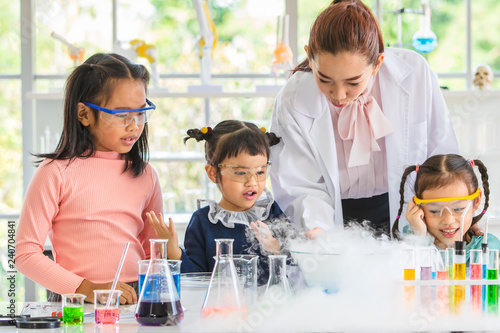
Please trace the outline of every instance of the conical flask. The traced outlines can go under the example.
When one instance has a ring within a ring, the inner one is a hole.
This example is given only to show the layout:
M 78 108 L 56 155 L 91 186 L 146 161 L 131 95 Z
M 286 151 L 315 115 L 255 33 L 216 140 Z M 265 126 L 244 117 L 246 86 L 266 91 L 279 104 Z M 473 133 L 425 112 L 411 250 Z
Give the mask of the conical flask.
M 151 259 L 146 273 L 136 309 L 135 314 L 137 322 L 141 325 L 154 326 L 172 326 L 179 325 L 183 318 L 183 311 L 177 291 L 168 265 L 166 249 L 168 240 L 164 239 L 150 239 L 151 249 Z
M 232 256 L 233 239 L 215 239 L 216 245 L 216 261 L 212 273 L 210 282 L 202 308 L 202 317 L 206 317 L 219 314 L 226 315 L 236 311 L 246 311 L 246 306 L 234 262 Z
M 286 273 L 286 255 L 269 255 L 269 278 L 265 293 L 265 296 L 268 297 L 272 294 L 278 294 L 286 296 L 286 297 L 293 296 L 293 291 L 289 283 Z

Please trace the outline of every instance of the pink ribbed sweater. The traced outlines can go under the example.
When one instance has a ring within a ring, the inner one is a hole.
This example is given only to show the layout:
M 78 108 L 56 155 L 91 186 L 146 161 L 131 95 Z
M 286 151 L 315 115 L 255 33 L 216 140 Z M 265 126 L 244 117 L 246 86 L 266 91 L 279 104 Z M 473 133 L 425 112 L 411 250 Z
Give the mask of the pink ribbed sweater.
M 18 271 L 48 289 L 60 294 L 75 292 L 84 279 L 97 283 L 104 283 L 113 281 L 125 244 L 130 240 L 130 246 L 119 280 L 125 282 L 137 281 L 138 275 L 137 260 L 149 258 L 149 238 L 156 238 L 156 234 L 147 221 L 144 213 L 149 211 L 162 212 L 162 196 L 158 177 L 154 169 L 148 165 L 143 174 L 135 179 L 130 172 L 123 173 L 124 162 L 116 152 L 98 152 L 92 158 L 76 158 L 68 165 L 68 160 L 44 161 L 38 168 L 30 184 L 26 194 L 18 226 L 16 244 L 16 264 Z M 43 255 L 44 245 L 48 235 L 52 244 L 55 262 Z

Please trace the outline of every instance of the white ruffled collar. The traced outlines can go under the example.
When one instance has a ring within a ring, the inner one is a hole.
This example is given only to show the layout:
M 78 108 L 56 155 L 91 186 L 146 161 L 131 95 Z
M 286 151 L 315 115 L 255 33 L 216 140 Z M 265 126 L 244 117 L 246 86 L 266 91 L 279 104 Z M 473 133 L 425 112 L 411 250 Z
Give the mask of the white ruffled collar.
M 208 218 L 211 223 L 216 224 L 220 221 L 226 228 L 234 228 L 236 224 L 241 224 L 249 226 L 251 222 L 266 220 L 269 216 L 271 207 L 274 201 L 274 199 L 270 191 L 266 187 L 260 197 L 258 198 L 253 207 L 245 211 L 237 212 L 227 210 L 220 207 L 216 201 L 212 200 L 198 199 L 198 207 L 203 207 L 207 205 L 209 206 Z

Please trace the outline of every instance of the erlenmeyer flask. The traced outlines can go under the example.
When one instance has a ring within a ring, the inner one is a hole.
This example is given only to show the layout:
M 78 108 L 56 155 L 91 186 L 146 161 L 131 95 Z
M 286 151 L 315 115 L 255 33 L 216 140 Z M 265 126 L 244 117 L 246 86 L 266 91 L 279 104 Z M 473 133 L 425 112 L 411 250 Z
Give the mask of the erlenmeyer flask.
M 293 291 L 289 283 L 286 273 L 286 255 L 269 255 L 269 278 L 265 293 L 265 296 L 270 296 L 270 294 L 280 294 L 286 296 L 286 297 L 293 296 Z
M 215 239 L 216 245 L 216 261 L 212 273 L 210 282 L 202 308 L 202 317 L 206 317 L 211 315 L 218 314 L 227 315 L 236 311 L 246 311 L 246 305 L 243 296 L 242 290 L 232 256 L 233 239 Z
M 149 266 L 145 276 L 135 313 L 137 322 L 142 325 L 155 326 L 170 326 L 179 325 L 183 318 L 183 311 L 177 291 L 168 264 L 166 252 L 168 239 L 151 239 L 151 258 Z

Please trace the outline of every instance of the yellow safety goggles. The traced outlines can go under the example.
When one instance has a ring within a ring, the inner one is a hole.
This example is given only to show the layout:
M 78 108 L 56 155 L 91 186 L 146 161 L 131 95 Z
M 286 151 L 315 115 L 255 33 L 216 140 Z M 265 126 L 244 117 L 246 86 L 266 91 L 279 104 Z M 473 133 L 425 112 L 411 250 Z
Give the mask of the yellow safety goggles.
M 447 210 L 451 216 L 460 217 L 467 211 L 469 207 L 473 205 L 473 200 L 479 196 L 480 190 L 479 187 L 474 194 L 462 197 L 446 198 L 430 199 L 426 200 L 420 199 L 415 196 L 414 199 L 415 203 L 419 205 L 424 211 L 425 217 L 442 217 L 444 211 Z
M 468 196 L 458 197 L 447 198 L 427 199 L 421 199 L 419 198 L 415 195 L 413 199 L 415 203 L 415 204 L 419 205 L 423 203 L 440 202 L 454 201 L 463 200 L 472 200 L 478 197 L 479 193 L 481 192 L 479 187 L 474 193 Z

